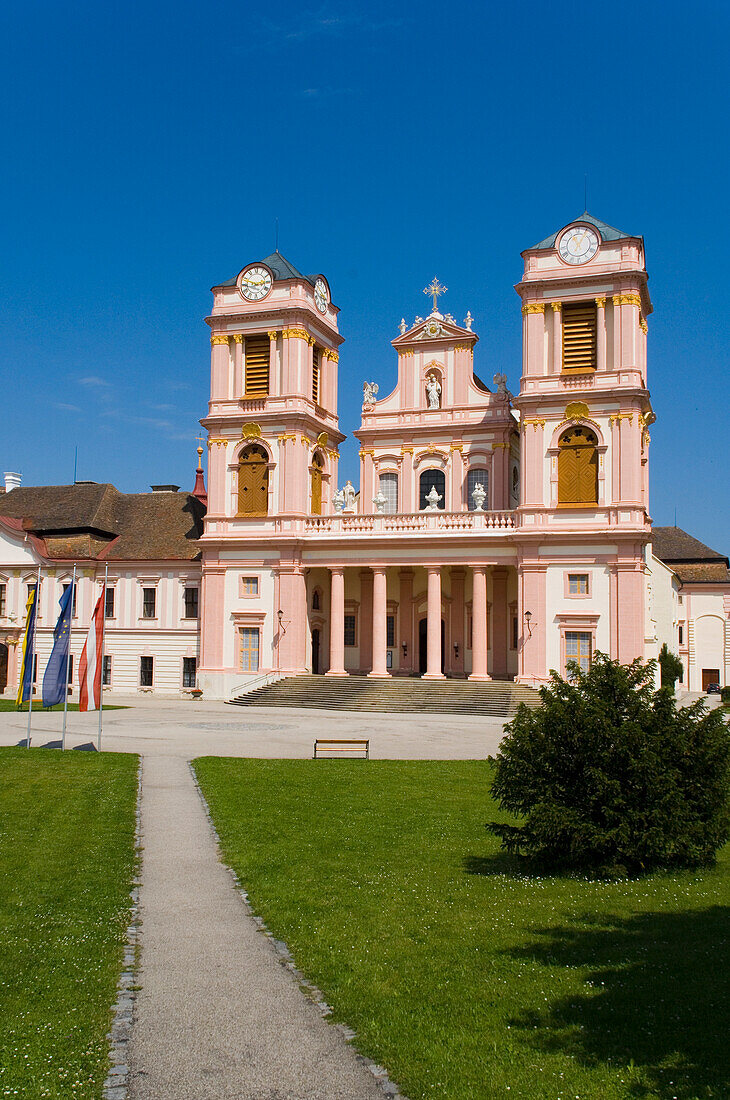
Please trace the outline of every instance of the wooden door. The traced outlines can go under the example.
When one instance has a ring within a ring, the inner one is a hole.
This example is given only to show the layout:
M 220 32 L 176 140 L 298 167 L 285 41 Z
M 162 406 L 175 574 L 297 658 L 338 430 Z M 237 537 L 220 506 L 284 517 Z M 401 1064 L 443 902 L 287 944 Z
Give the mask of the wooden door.
M 239 464 L 238 487 L 238 515 L 266 515 L 268 511 L 268 461 L 266 455 L 258 448 L 251 448 L 242 455 Z
M 560 448 L 558 458 L 558 503 L 563 504 L 597 504 L 598 482 L 598 462 L 597 441 L 595 435 L 587 429 L 579 427 L 567 431 L 560 440 Z
M 322 461 L 318 455 L 314 455 L 311 468 L 311 515 L 321 515 L 322 511 Z
M 715 683 L 719 684 L 720 680 L 719 669 L 702 669 L 702 691 L 706 692 L 709 685 Z

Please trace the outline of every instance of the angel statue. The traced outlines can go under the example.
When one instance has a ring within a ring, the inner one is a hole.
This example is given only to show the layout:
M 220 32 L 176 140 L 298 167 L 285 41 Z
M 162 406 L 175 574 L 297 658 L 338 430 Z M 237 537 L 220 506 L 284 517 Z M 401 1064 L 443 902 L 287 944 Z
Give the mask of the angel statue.
M 379 390 L 378 384 L 374 382 L 363 382 L 363 405 L 372 405 Z
M 435 511 L 439 510 L 438 506 L 440 501 L 443 499 L 442 495 L 438 493 L 435 486 L 432 486 L 430 492 L 425 496 L 428 503 L 424 511 Z
M 432 410 L 440 408 L 441 386 L 435 374 L 431 373 L 428 377 L 426 387 L 426 391 L 428 399 L 428 408 Z

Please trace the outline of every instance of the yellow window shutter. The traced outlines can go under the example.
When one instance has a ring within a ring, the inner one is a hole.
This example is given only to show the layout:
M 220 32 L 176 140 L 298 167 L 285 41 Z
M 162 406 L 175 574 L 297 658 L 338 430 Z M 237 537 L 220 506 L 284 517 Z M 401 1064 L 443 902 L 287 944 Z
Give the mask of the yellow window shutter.
M 269 391 L 269 368 L 270 342 L 268 336 L 252 336 L 245 339 L 245 378 L 244 393 L 246 397 L 267 396 Z
M 563 362 L 562 367 L 564 371 L 578 371 L 595 370 L 597 359 L 596 310 L 595 302 L 583 302 L 579 303 L 562 303 Z

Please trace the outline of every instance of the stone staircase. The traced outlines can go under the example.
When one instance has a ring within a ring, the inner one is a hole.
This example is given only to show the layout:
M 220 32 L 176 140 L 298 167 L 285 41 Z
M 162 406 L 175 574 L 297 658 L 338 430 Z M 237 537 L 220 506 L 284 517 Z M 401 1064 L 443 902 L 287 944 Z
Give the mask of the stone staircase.
M 356 676 L 337 678 L 318 675 L 300 675 L 286 678 L 253 690 L 230 701 L 234 705 L 247 706 L 296 707 L 333 710 L 399 713 L 477 714 L 503 718 L 512 717 L 522 701 L 529 706 L 539 706 L 539 692 L 525 686 L 506 681 L 476 682 L 452 679 L 441 681 L 429 681 L 418 678 L 400 677 L 385 680 Z

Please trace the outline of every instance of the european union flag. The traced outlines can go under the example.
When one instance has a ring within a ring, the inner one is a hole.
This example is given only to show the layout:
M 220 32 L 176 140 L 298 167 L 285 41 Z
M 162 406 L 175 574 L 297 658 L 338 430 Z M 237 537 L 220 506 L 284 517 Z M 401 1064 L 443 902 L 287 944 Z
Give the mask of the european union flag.
M 63 701 L 67 685 L 67 674 L 73 593 L 74 585 L 70 583 L 59 601 L 60 613 L 54 632 L 54 645 L 45 671 L 42 688 L 42 706 L 51 707 Z

